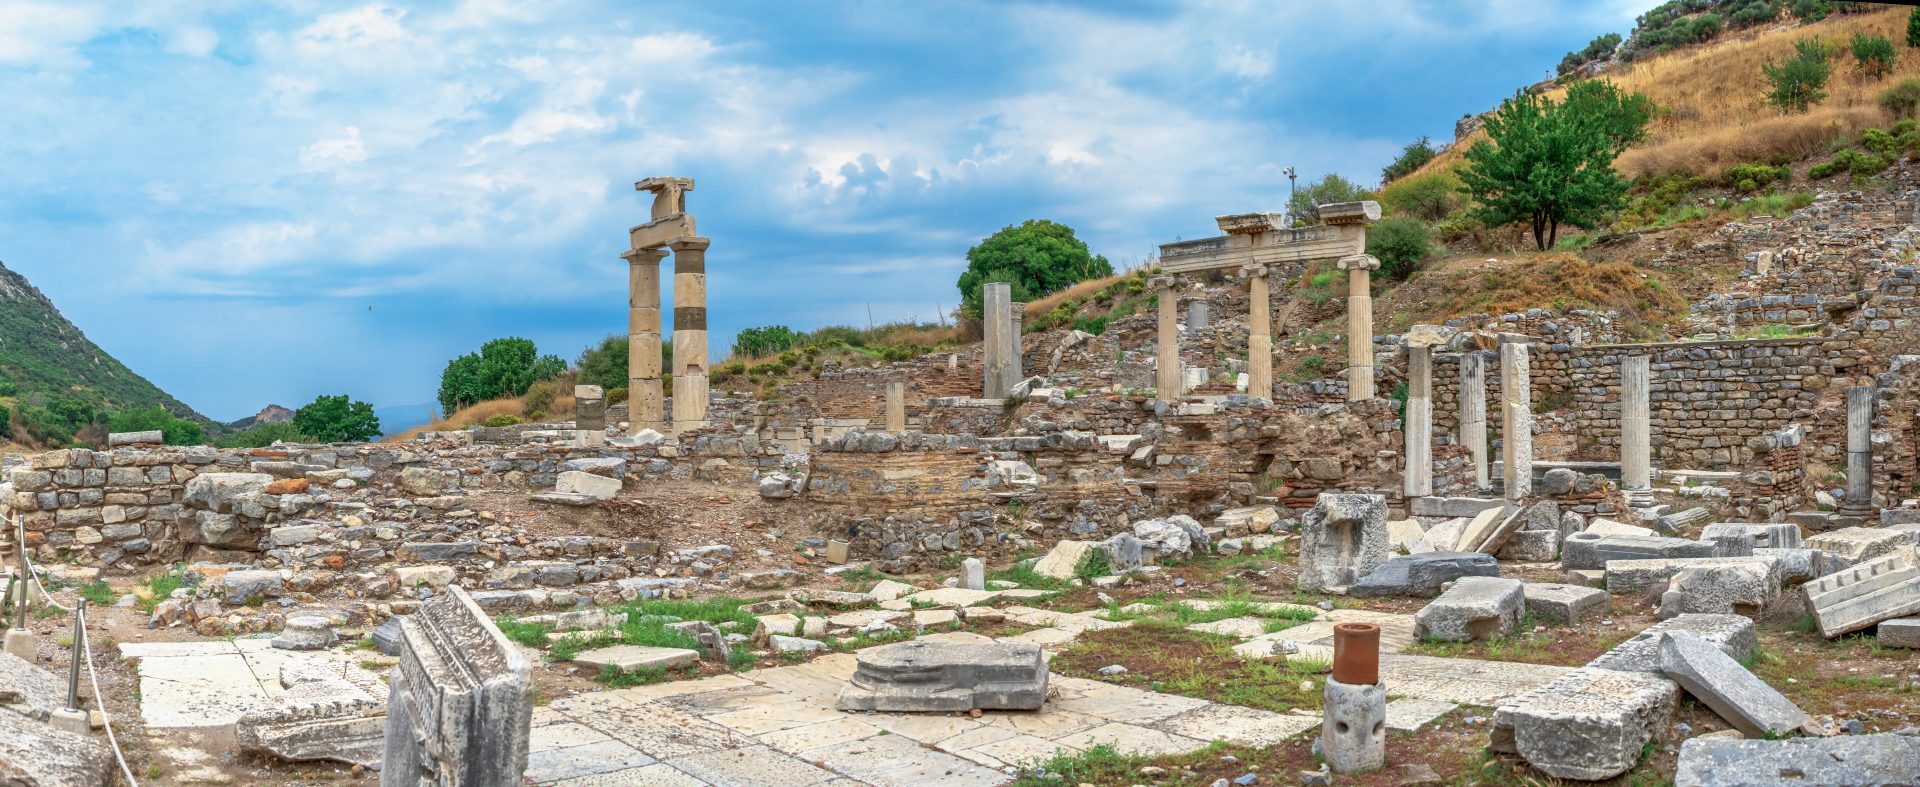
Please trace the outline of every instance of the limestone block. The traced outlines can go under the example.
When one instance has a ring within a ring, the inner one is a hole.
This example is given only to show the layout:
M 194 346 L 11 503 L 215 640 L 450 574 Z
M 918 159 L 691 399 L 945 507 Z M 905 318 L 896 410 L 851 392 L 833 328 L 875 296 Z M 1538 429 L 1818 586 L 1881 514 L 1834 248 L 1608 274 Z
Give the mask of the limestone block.
M 1902 533 L 1879 528 L 1850 527 L 1814 535 L 1805 540 L 1806 547 L 1845 559 L 1849 565 L 1856 565 L 1889 553 L 1904 546 L 1911 546 L 1912 542 Z
M 1462 528 L 1453 548 L 1459 551 L 1479 551 L 1474 548 L 1476 544 L 1484 544 L 1491 535 L 1501 524 L 1519 510 L 1511 507 L 1485 509 L 1474 515 Z
M 1675 575 L 1690 569 L 1704 569 L 1732 566 L 1753 566 L 1764 572 L 1766 586 L 1775 589 L 1782 587 L 1777 558 L 1765 556 L 1748 557 L 1621 560 L 1610 560 L 1606 565 L 1607 590 L 1617 594 L 1642 592 L 1661 582 L 1670 582 Z
M 581 471 L 564 471 L 557 476 L 555 491 L 564 494 L 576 494 L 583 495 L 603 501 L 617 497 L 622 487 L 622 482 L 618 479 L 608 478 Z
M 248 711 L 235 723 L 234 733 L 241 750 L 297 761 L 328 760 L 364 766 L 376 766 L 382 758 L 387 688 L 380 677 L 352 663 L 318 659 L 310 661 L 288 661 L 280 670 L 279 681 L 286 690 L 274 697 L 269 705 Z
M 1550 530 L 1557 531 L 1560 526 L 1560 510 L 1558 504 L 1551 500 L 1541 500 L 1528 507 L 1525 512 L 1523 530 Z
M 1916 555 L 1916 547 L 1908 545 L 1855 566 L 1802 584 L 1801 590 L 1823 636 L 1830 638 L 1871 626 L 1885 620 L 1912 615 L 1920 611 L 1920 555 Z
M 1685 539 L 1658 536 L 1598 535 L 1589 530 L 1585 533 L 1573 534 L 1561 546 L 1562 567 L 1570 570 L 1605 569 L 1609 561 L 1698 557 L 1714 557 L 1715 545 L 1710 542 L 1698 542 Z
M 417 496 L 437 496 L 449 494 L 460 487 L 460 474 L 453 470 L 413 466 L 401 471 L 398 481 L 400 488 L 410 494 Z
M 1336 591 L 1350 585 L 1389 559 L 1385 497 L 1380 495 L 1337 493 L 1321 493 L 1315 506 L 1301 517 L 1301 566 L 1297 588 L 1307 592 Z
M 1047 694 L 1048 672 L 1040 646 L 1021 643 L 960 643 L 919 640 L 859 650 L 855 673 L 837 698 L 836 707 L 847 711 L 950 712 L 984 709 L 1040 710 Z
M 1395 595 L 1432 597 L 1440 594 L 1442 585 L 1467 576 L 1499 577 L 1498 564 L 1492 556 L 1476 552 L 1428 552 L 1416 555 L 1394 557 L 1367 574 L 1347 589 L 1348 595 L 1363 597 L 1391 596 Z
M 1785 585 L 1792 585 L 1804 582 L 1825 574 L 1827 560 L 1820 551 L 1803 548 L 1767 548 L 1763 547 L 1754 549 L 1754 557 L 1772 557 L 1778 564 L 1781 582 Z
M 962 565 L 961 587 L 971 590 L 985 590 L 984 564 L 979 558 L 965 558 Z
M 1663 634 L 1659 647 L 1662 673 L 1750 738 L 1780 737 L 1807 724 L 1809 717 L 1790 701 L 1709 642 L 1687 633 Z
M 1281 521 L 1279 512 L 1271 504 L 1229 509 L 1221 513 L 1215 520 L 1215 526 L 1224 528 L 1227 537 L 1238 537 L 1268 532 Z
M 1369 685 L 1346 684 L 1330 678 L 1325 682 L 1320 752 L 1333 772 L 1347 774 L 1376 770 L 1384 764 L 1387 709 L 1385 683 Z
M 451 566 L 437 565 L 423 565 L 421 566 L 399 566 L 392 569 L 393 575 L 400 588 L 411 589 L 422 585 L 434 588 L 445 587 L 457 578 L 457 570 Z
M 697 663 L 700 658 L 699 652 L 691 649 L 634 645 L 619 645 L 580 652 L 573 660 L 574 663 L 598 672 L 608 667 L 614 668 L 625 674 L 646 670 L 664 670 L 675 667 Z
M 1603 590 L 1564 583 L 1528 583 L 1522 588 L 1527 612 L 1537 619 L 1569 626 L 1577 626 L 1602 618 L 1610 609 L 1612 596 Z
M 1741 534 L 1751 539 L 1753 548 L 1799 548 L 1804 546 L 1800 529 L 1797 525 L 1790 523 L 1749 523 L 1724 522 L 1707 525 L 1702 531 L 1701 540 L 1715 540 L 1726 535 Z
M 262 493 L 274 479 L 271 475 L 260 473 L 202 473 L 185 484 L 183 502 L 190 507 L 220 513 L 233 513 L 245 498 Z
M 1690 634 L 1713 644 L 1735 661 L 1746 661 L 1758 651 L 1758 639 L 1753 621 L 1743 616 L 1728 614 L 1700 614 L 1688 613 L 1657 623 L 1589 662 L 1589 666 L 1613 671 L 1658 673 L 1661 669 L 1658 648 L 1661 637 L 1674 633 Z
M 1180 560 L 1193 556 L 1195 550 L 1193 541 L 1186 530 L 1170 522 L 1159 520 L 1144 520 L 1133 524 L 1133 536 L 1141 542 L 1145 548 L 1152 549 L 1155 561 Z
M 1780 589 L 1777 574 L 1768 563 L 1740 563 L 1724 565 L 1699 566 L 1682 569 L 1669 579 L 1669 588 L 1661 597 L 1659 614 L 1664 617 L 1685 613 L 1727 613 L 1756 617 L 1774 600 Z
M 1499 552 L 1500 559 L 1521 562 L 1551 562 L 1557 559 L 1561 534 L 1557 529 L 1523 529 L 1512 534 Z
M 1093 542 L 1069 540 L 1062 540 L 1034 565 L 1033 569 L 1037 574 L 1059 580 L 1073 579 L 1080 565 L 1095 546 Z
M 761 643 L 767 643 L 772 636 L 791 636 L 799 633 L 801 624 L 798 616 L 786 613 L 759 616 L 753 636 L 754 640 Z
M 1884 621 L 1877 626 L 1877 644 L 1881 647 L 1920 648 L 1920 617 L 1908 617 Z
M 1407 550 L 1408 546 L 1424 538 L 1427 530 L 1417 520 L 1407 519 L 1405 520 L 1394 520 L 1387 522 L 1389 552 L 1403 552 Z
M 308 615 L 301 615 L 287 618 L 282 632 L 272 640 L 271 644 L 274 648 L 288 650 L 322 650 L 331 646 L 336 640 L 336 635 L 329 621 L 324 617 Z
M 1414 636 L 1421 640 L 1462 642 L 1496 639 L 1510 634 L 1517 629 L 1525 609 L 1523 584 L 1520 580 L 1472 576 L 1461 578 L 1449 589 L 1416 613 Z
M 1460 536 L 1469 521 L 1464 518 L 1454 518 L 1438 524 L 1427 530 L 1424 536 L 1408 544 L 1407 548 L 1408 554 L 1418 554 L 1432 552 L 1456 552 Z
M 421 784 L 511 784 L 521 780 L 527 766 L 532 709 L 531 666 L 526 657 L 507 640 L 471 596 L 455 585 L 431 598 L 402 622 L 401 662 L 389 673 L 389 703 L 380 781 L 387 787 Z
M 1681 746 L 1674 781 L 1675 787 L 1743 787 L 1781 784 L 1830 785 L 1892 785 L 1913 784 L 1920 771 L 1920 740 L 1891 733 L 1869 735 L 1771 740 L 1696 737 L 1686 740 Z
M 1611 778 L 1631 769 L 1654 734 L 1668 724 L 1677 705 L 1679 690 L 1675 683 L 1657 675 L 1633 672 L 1618 672 L 1590 666 L 1576 670 L 1497 709 L 1493 725 L 1496 738 L 1509 730 L 1514 752 L 1541 771 L 1558 778 L 1591 781 Z
M 1649 528 L 1631 525 L 1604 518 L 1596 518 L 1587 525 L 1583 532 L 1591 534 L 1605 536 L 1616 535 L 1650 537 L 1658 535 L 1655 531 Z
M 60 787 L 108 784 L 114 765 L 113 755 L 106 745 L 87 736 L 60 730 L 18 714 L 0 712 L 0 783 L 25 787 Z

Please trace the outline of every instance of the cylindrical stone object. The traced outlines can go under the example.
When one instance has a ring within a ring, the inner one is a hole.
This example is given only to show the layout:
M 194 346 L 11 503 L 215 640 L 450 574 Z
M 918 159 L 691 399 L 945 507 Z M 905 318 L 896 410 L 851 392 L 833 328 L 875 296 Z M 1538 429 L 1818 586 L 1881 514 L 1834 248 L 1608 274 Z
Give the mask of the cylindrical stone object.
M 1273 395 L 1273 362 L 1271 338 L 1271 326 L 1269 282 L 1265 266 L 1260 267 L 1248 274 L 1250 303 L 1249 318 L 1249 334 L 1248 397 L 1272 400 Z
M 1384 684 L 1348 684 L 1330 678 L 1325 684 L 1321 746 L 1323 758 L 1333 772 L 1345 774 L 1367 772 L 1384 766 L 1386 699 Z
M 1459 363 L 1460 383 L 1459 420 L 1459 441 L 1469 449 L 1475 472 L 1476 490 L 1484 494 L 1491 489 L 1490 467 L 1487 434 L 1486 394 L 1484 373 L 1485 357 L 1478 349 L 1470 349 L 1461 354 Z
M 628 419 L 628 434 L 635 434 L 644 429 L 665 430 L 664 393 L 661 380 L 661 335 L 659 262 L 665 257 L 666 251 L 653 249 L 635 249 L 622 256 L 629 262 Z
M 1403 427 L 1405 471 L 1403 492 L 1410 497 L 1425 497 L 1433 493 L 1432 469 L 1431 349 L 1427 347 L 1408 347 L 1408 393 L 1405 422 Z
M 1380 631 L 1376 623 L 1345 622 L 1334 625 L 1334 653 L 1332 669 L 1333 680 L 1352 685 L 1370 685 L 1380 682 L 1378 674 Z
M 1177 309 L 1177 295 L 1170 279 L 1162 279 L 1156 288 L 1157 306 L 1156 375 L 1156 397 L 1159 401 L 1176 402 L 1181 397 L 1183 384 L 1180 357 L 1178 348 Z
M 1621 360 L 1621 411 L 1620 415 L 1621 445 L 1621 476 L 1623 489 L 1642 490 L 1651 488 L 1650 461 L 1650 356 L 1627 356 Z
M 674 253 L 674 314 L 673 425 L 676 431 L 705 427 L 709 395 L 707 309 L 705 255 L 711 241 L 703 237 L 682 237 L 670 243 Z

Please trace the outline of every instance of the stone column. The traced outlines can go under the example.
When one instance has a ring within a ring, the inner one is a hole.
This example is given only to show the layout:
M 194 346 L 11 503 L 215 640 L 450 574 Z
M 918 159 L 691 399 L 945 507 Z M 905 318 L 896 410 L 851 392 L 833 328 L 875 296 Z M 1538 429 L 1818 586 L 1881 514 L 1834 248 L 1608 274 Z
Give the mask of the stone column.
M 1871 511 L 1872 484 L 1871 429 L 1874 407 L 1874 385 L 1848 387 L 1846 399 L 1847 462 L 1847 479 L 1845 500 L 1839 507 L 1841 511 L 1851 515 L 1863 516 Z
M 1460 391 L 1459 412 L 1459 441 L 1469 449 L 1475 469 L 1476 490 L 1483 495 L 1491 491 L 1487 434 L 1486 392 L 1484 374 L 1485 357 L 1479 349 L 1469 349 L 1459 356 Z
M 1150 282 L 1156 293 L 1157 305 L 1156 380 L 1156 397 L 1159 401 L 1172 402 L 1178 401 L 1182 393 L 1183 382 L 1178 344 L 1178 330 L 1176 321 L 1177 299 L 1173 278 L 1169 276 L 1158 276 Z
M 1349 285 L 1347 333 L 1348 353 L 1348 401 L 1364 401 L 1374 398 L 1374 361 L 1370 285 L 1370 272 L 1379 268 L 1379 261 L 1370 255 L 1360 254 L 1342 258 L 1338 264 L 1348 272 Z
M 1022 348 L 1022 340 L 1024 329 L 1024 315 L 1028 304 L 1016 302 L 1011 302 L 1009 312 L 1011 324 L 1006 336 L 1006 345 L 1002 357 L 1006 368 L 1005 378 L 1010 389 L 1025 379 Z
M 982 307 L 983 331 L 982 353 L 983 363 L 983 399 L 1004 399 L 1013 381 L 1006 379 L 1006 367 L 1003 359 L 1012 318 L 1010 285 L 1003 283 L 988 283 L 983 286 Z
M 634 249 L 622 255 L 630 264 L 629 278 L 628 407 L 629 436 L 648 428 L 663 433 L 667 431 L 663 402 L 659 270 L 659 264 L 668 252 L 658 249 Z
M 1433 495 L 1431 448 L 1432 444 L 1431 377 L 1431 347 L 1408 346 L 1408 393 L 1403 431 L 1405 443 L 1404 457 L 1405 463 L 1404 492 L 1409 498 Z
M 1202 299 L 1191 302 L 1188 307 L 1188 326 L 1190 330 L 1200 330 L 1210 327 L 1210 315 L 1208 302 Z
M 898 434 L 906 432 L 905 382 L 888 382 L 885 388 L 885 427 L 888 432 Z
M 1642 355 L 1624 357 L 1621 362 L 1620 430 L 1622 490 L 1647 490 L 1651 488 L 1650 457 L 1650 357 Z
M 703 237 L 683 237 L 675 240 L 670 244 L 674 252 L 674 310 L 672 406 L 673 426 L 676 433 L 706 427 L 709 388 L 705 256 L 710 240 Z
M 1247 278 L 1250 298 L 1248 352 L 1249 372 L 1248 397 L 1272 400 L 1273 395 L 1273 367 L 1268 267 L 1264 264 L 1249 264 L 1242 269 Z
M 1508 499 L 1517 501 L 1531 494 L 1532 472 L 1532 439 L 1533 415 L 1531 411 L 1529 366 L 1530 352 L 1524 339 L 1508 340 L 1504 337 L 1500 347 L 1502 409 L 1503 455 L 1505 495 Z

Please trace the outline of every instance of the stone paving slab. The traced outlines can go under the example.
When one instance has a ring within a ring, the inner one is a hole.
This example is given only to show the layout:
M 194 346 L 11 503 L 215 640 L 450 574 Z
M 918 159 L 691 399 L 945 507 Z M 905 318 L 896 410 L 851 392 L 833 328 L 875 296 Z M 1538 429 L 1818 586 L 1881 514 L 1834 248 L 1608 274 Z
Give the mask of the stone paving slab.
M 232 640 L 170 643 L 123 643 L 118 646 L 121 658 L 138 658 L 142 719 L 150 729 L 229 726 L 249 711 L 262 707 L 286 690 L 279 677 L 284 665 L 313 661 L 339 661 L 348 657 L 330 652 L 299 652 L 272 648 L 269 639 L 238 639 Z
M 1507 662 L 1408 655 L 1383 655 L 1380 662 L 1380 677 L 1386 682 L 1388 695 L 1492 707 L 1509 698 L 1544 685 L 1570 672 L 1575 668 Z
M 1148 755 L 1179 754 L 1201 749 L 1207 745 L 1207 741 L 1174 734 L 1151 728 L 1118 722 L 1112 722 L 1092 729 L 1057 739 L 1081 751 L 1102 744 L 1110 744 L 1122 755 L 1144 754 Z
M 1410 732 L 1415 732 L 1434 720 L 1458 708 L 1458 703 L 1412 697 L 1403 697 L 1386 703 L 1386 724 L 1389 729 Z
M 1247 746 L 1266 746 L 1275 745 L 1293 736 L 1320 727 L 1320 716 L 1285 714 L 1231 705 L 1210 703 L 1205 706 L 1181 713 L 1156 725 L 1169 732 L 1195 739 L 1211 741 L 1216 739 Z
M 738 749 L 715 751 L 675 758 L 668 763 L 702 782 L 720 787 L 757 787 L 774 784 L 801 787 L 823 784 L 837 778 L 837 774 L 764 746 L 750 746 Z

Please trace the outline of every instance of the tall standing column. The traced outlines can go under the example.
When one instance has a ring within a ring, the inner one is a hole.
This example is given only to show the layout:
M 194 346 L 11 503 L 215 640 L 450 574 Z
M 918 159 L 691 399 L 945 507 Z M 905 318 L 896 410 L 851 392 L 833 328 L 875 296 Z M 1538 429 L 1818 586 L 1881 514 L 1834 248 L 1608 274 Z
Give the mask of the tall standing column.
M 1360 254 L 1342 258 L 1338 264 L 1348 272 L 1349 285 L 1347 333 L 1348 353 L 1347 361 L 1348 401 L 1365 401 L 1375 397 L 1373 340 L 1370 287 L 1370 272 L 1380 267 L 1378 259 L 1368 255 Z
M 634 435 L 646 428 L 663 433 L 667 431 L 663 402 L 662 371 L 659 264 L 667 252 L 659 249 L 634 249 L 621 256 L 629 262 L 628 435 Z
M 1158 276 L 1150 282 L 1156 292 L 1157 308 L 1156 375 L 1156 399 L 1166 402 L 1175 402 L 1181 397 L 1183 384 L 1178 343 L 1178 332 L 1176 319 L 1177 303 L 1173 278 L 1169 276 Z
M 1459 441 L 1469 449 L 1475 469 L 1476 491 L 1484 495 L 1492 490 L 1489 469 L 1485 378 L 1484 373 L 1485 357 L 1479 349 L 1469 349 L 1459 356 L 1460 390 L 1459 413 Z
M 1433 494 L 1431 450 L 1432 443 L 1431 378 L 1431 347 L 1409 345 L 1408 350 L 1408 392 L 1405 421 L 1403 425 L 1405 469 L 1404 492 L 1409 498 L 1429 496 Z
M 1500 346 L 1503 446 L 1503 477 L 1506 498 L 1517 501 L 1531 494 L 1532 474 L 1532 438 L 1533 418 L 1530 399 L 1529 347 L 1522 339 L 1509 341 L 1504 337 Z
M 1862 517 L 1872 509 L 1871 447 L 1871 425 L 1874 409 L 1874 385 L 1848 387 L 1846 401 L 1847 459 L 1847 483 L 1845 500 L 1840 507 L 1841 512 Z
M 1248 397 L 1272 400 L 1273 395 L 1271 319 L 1268 268 L 1266 264 L 1254 263 L 1242 268 L 1247 278 L 1250 298 L 1248 351 Z
M 1009 388 L 1016 386 L 1025 379 L 1022 348 L 1022 339 L 1024 331 L 1024 315 L 1028 304 L 1011 301 L 1009 311 L 1010 327 L 1006 335 L 1006 347 L 1002 356 L 1006 369 L 1005 375 Z
M 674 253 L 674 310 L 672 406 L 673 424 L 676 433 L 705 427 L 709 397 L 707 312 L 705 254 L 711 240 L 703 237 L 682 237 L 670 243 Z
M 983 286 L 982 305 L 983 333 L 982 349 L 983 371 L 983 399 L 1004 399 L 1012 383 L 1006 376 L 1007 369 L 1003 358 L 1007 345 L 1007 335 L 1011 329 L 1011 287 L 1005 283 L 988 283 Z
M 1650 456 L 1650 357 L 1642 355 L 1624 357 L 1621 362 L 1620 433 L 1622 490 L 1647 490 L 1651 488 Z
M 906 431 L 905 382 L 888 382 L 885 389 L 885 428 L 888 433 L 900 434 Z

